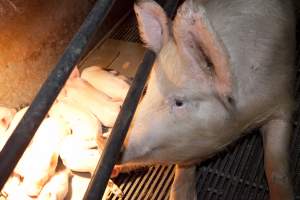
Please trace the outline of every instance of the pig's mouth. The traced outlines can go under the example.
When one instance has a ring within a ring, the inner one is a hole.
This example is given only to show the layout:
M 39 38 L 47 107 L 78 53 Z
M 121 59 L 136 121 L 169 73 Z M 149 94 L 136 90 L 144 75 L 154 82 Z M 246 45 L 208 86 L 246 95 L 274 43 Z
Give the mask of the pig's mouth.
M 144 156 L 145 158 L 146 154 L 141 153 L 137 153 L 137 151 L 133 149 L 138 149 L 133 147 L 129 148 L 125 146 L 127 145 L 123 145 L 118 158 L 117 160 L 117 164 L 121 164 L 134 163 L 135 165 L 138 164 L 146 165 L 149 163 L 145 162 Z
M 156 150 L 155 149 L 151 149 L 147 150 L 147 148 L 142 148 L 138 145 L 127 145 L 125 144 L 123 145 L 116 163 L 117 164 L 125 165 L 130 164 L 141 166 L 151 165 L 158 164 L 167 164 L 167 163 L 157 159 L 155 159 L 152 157 L 154 152 L 156 152 Z

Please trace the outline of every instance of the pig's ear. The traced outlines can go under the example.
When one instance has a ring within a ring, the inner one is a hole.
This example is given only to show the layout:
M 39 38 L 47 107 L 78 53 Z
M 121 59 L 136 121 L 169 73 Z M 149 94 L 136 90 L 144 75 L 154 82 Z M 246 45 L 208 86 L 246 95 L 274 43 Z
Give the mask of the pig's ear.
M 218 93 L 222 97 L 231 98 L 231 80 L 229 56 L 226 48 L 214 30 L 207 17 L 205 9 L 202 5 L 198 5 L 188 0 L 180 8 L 177 13 L 173 27 L 174 37 L 178 48 L 185 58 L 190 62 L 192 66 L 196 66 L 201 68 L 201 73 L 204 73 L 208 80 L 212 78 L 214 82 L 214 85 Z
M 147 47 L 151 49 L 155 52 L 158 53 L 161 49 L 164 43 L 165 44 L 168 40 L 169 36 L 168 19 L 163 9 L 155 2 L 151 0 L 141 0 L 143 1 L 138 1 L 134 6 L 134 8 L 137 18 L 139 29 L 140 34 L 143 41 L 146 45 Z

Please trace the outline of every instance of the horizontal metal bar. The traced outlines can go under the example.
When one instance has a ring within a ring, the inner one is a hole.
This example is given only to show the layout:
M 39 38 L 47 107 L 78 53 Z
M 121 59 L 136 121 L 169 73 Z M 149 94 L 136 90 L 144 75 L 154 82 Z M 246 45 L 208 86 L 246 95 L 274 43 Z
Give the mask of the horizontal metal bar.
M 78 32 L 75 35 L 53 71 L 43 85 L 26 113 L 5 145 L 0 153 L 0 190 L 1 190 L 19 160 L 30 142 L 39 126 L 68 78 L 74 67 L 79 60 L 93 34 L 97 30 L 97 26 L 103 22 L 110 9 L 116 0 L 98 0 L 80 28 Z
M 110 137 L 108 139 L 99 162 L 93 175 L 90 183 L 84 197 L 85 200 L 95 200 L 102 199 L 104 192 L 112 171 L 118 157 L 129 127 L 142 94 L 156 57 L 155 53 L 151 50 L 147 50 L 145 54 L 142 62 L 137 71 L 132 84 L 129 90 L 111 133 Z M 178 0 L 168 0 L 164 7 L 167 12 L 168 16 L 172 16 L 175 12 L 177 6 Z

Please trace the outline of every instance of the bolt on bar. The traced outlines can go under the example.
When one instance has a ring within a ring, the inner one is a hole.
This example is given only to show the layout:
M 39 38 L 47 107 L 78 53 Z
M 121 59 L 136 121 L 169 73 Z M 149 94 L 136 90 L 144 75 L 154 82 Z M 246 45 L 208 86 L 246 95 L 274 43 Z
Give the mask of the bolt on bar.
M 5 145 L 0 153 L 0 192 L 2 188 L 29 144 L 39 126 L 68 78 L 70 74 L 79 60 L 93 34 L 97 29 L 98 26 L 102 24 L 109 11 L 116 0 L 98 0 L 81 26 L 79 30 L 75 35 L 51 74 L 45 82 L 22 119 Z
M 110 177 L 112 171 L 117 159 L 131 122 L 147 81 L 156 57 L 155 53 L 151 50 L 147 50 L 135 76 L 116 121 L 111 133 L 108 139 L 101 157 L 87 189 L 85 193 L 84 200 L 95 200 L 102 199 L 105 189 Z M 176 10 L 177 6 L 179 0 L 168 0 L 164 7 L 169 17 L 173 16 Z

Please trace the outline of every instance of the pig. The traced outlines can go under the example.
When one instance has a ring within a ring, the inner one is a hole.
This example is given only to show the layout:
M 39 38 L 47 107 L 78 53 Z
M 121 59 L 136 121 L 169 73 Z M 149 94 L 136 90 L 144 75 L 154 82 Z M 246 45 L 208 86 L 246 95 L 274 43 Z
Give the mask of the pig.
M 69 178 L 71 174 L 69 170 L 67 169 L 65 169 L 58 172 L 57 171 L 53 177 L 51 177 L 51 178 L 43 188 L 37 199 L 40 200 L 64 200 L 67 195 L 69 187 Z
M 83 140 L 90 141 L 88 140 L 96 142 L 95 141 L 95 139 L 98 133 L 101 134 L 102 132 L 101 124 L 99 120 L 90 112 L 82 107 L 81 105 L 71 101 L 67 101 L 67 99 L 59 101 L 52 106 L 50 111 L 49 112 L 50 117 L 52 117 L 56 118 L 60 120 L 66 121 L 67 125 L 71 128 L 72 132 L 72 134 Z
M 93 87 L 90 83 L 80 78 L 70 78 L 67 83 L 58 97 L 58 102 L 64 99 L 70 102 L 76 103 L 96 116 L 100 120 L 102 124 L 108 127 L 112 127 L 115 121 L 120 110 L 121 102 L 117 101 L 113 101 L 109 96 Z
M 119 76 L 118 74 L 114 74 L 102 69 L 101 67 L 96 66 L 92 66 L 87 68 L 86 68 L 82 71 L 81 78 L 87 81 L 98 90 L 102 91 L 110 97 L 115 100 L 124 101 L 124 100 L 129 89 L 129 85 L 128 82 L 130 81 L 126 81 L 126 77 Z
M 25 192 L 29 196 L 36 196 L 39 194 L 43 187 L 55 172 L 58 162 L 58 158 L 59 148 L 62 142 L 63 138 L 67 136 L 70 132 L 69 128 L 65 124 L 65 123 L 55 118 L 45 118 L 41 125 L 38 129 L 32 141 L 24 153 L 22 157 L 14 170 L 15 173 L 23 177 L 23 184 Z
M 118 163 L 135 165 L 156 163 L 163 164 L 176 164 L 175 177 L 171 190 L 170 199 L 177 200 L 196 199 L 195 181 L 195 165 L 221 151 L 229 144 L 241 137 L 247 130 L 260 127 L 263 138 L 264 154 L 264 162 L 270 193 L 270 199 L 275 200 L 286 199 L 294 199 L 289 173 L 288 152 L 291 129 L 291 116 L 294 105 L 293 92 L 294 71 L 293 67 L 295 50 L 295 23 L 292 2 L 277 0 L 209 0 L 205 1 L 187 0 L 180 7 L 173 22 L 169 20 L 161 7 L 152 0 L 138 1 L 134 7 L 141 37 L 147 47 L 156 53 L 157 57 L 149 78 L 147 91 L 137 108 L 135 115 L 124 142 L 124 146 Z

